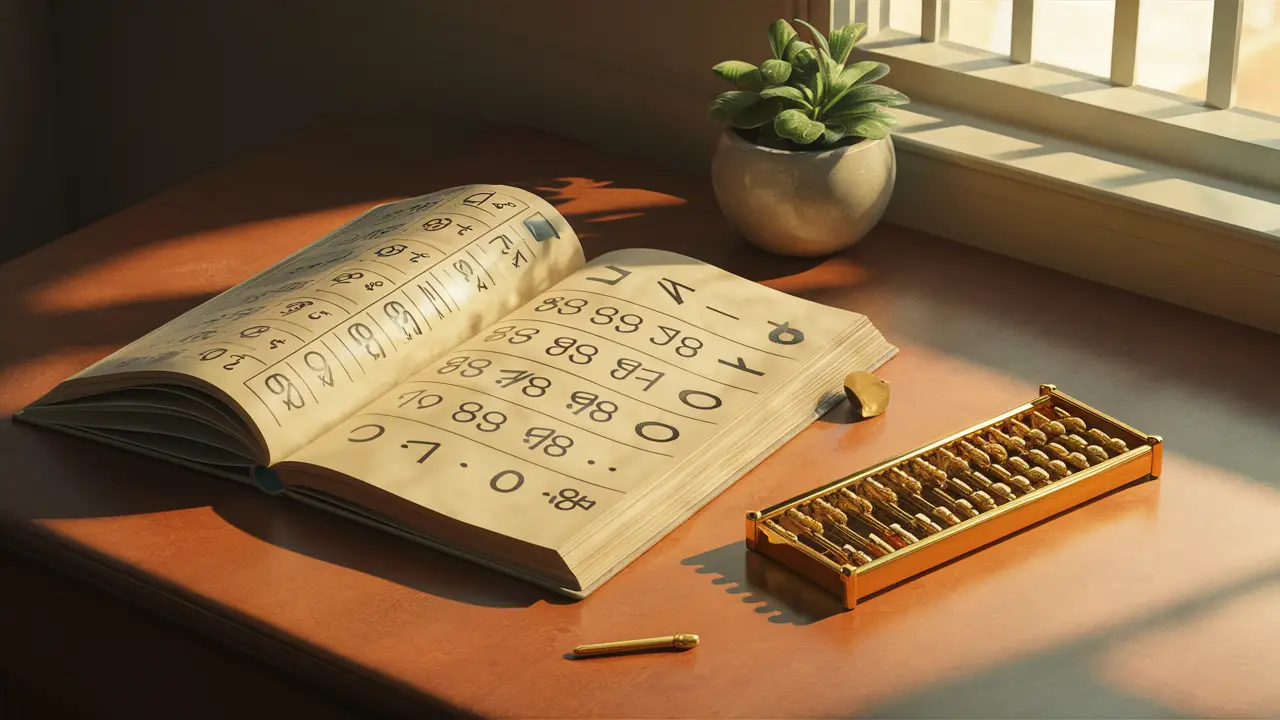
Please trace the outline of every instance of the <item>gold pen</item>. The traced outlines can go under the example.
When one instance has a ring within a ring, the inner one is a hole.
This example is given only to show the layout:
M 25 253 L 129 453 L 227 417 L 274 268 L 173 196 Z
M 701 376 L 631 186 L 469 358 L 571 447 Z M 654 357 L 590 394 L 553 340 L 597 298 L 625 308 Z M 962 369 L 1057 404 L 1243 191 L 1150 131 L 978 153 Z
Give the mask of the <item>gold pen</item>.
M 584 657 L 662 649 L 669 649 L 686 650 L 691 649 L 699 644 L 699 637 L 695 634 L 677 634 L 677 635 L 602 643 L 581 645 L 574 648 L 573 655 Z

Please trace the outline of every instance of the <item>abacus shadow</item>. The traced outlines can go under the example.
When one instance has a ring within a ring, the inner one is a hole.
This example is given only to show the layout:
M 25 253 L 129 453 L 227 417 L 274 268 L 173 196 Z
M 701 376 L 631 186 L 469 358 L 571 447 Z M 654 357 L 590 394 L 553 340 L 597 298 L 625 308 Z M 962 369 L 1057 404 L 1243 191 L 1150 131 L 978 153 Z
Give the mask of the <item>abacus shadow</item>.
M 682 565 L 693 567 L 698 574 L 714 576 L 711 582 L 753 608 L 755 613 L 766 617 L 771 624 L 807 625 L 844 612 L 843 607 L 830 593 L 761 554 L 748 550 L 744 542 L 736 542 L 685 558 L 681 561 Z

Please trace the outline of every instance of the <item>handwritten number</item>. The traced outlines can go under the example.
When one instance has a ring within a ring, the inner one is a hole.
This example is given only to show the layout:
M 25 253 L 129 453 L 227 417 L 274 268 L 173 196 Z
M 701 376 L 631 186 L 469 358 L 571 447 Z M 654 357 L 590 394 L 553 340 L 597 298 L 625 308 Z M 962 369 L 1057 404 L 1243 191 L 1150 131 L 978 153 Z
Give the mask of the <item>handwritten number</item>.
M 416 462 L 420 464 L 426 461 L 434 452 L 440 448 L 441 444 L 437 442 L 412 440 L 407 440 L 400 446 L 407 449 L 409 445 L 414 444 L 424 445 L 429 447 L 424 454 L 420 456 Z
M 684 299 L 681 290 L 691 292 L 695 292 L 694 288 L 676 281 L 663 277 L 658 283 L 661 288 L 679 305 L 684 304 Z
M 635 427 L 636 434 L 642 438 L 653 442 L 662 443 L 671 442 L 679 438 L 680 434 L 678 429 L 671 425 L 665 423 L 654 421 L 646 421 L 637 424 Z
M 502 493 L 509 493 L 517 490 L 524 484 L 524 477 L 522 473 L 514 470 L 504 470 L 493 476 L 489 483 L 492 490 Z M 507 478 L 514 478 L 514 483 L 509 480 L 503 482 Z
M 385 427 L 375 424 L 366 424 L 354 428 L 349 431 L 348 442 L 369 442 L 382 436 L 385 432 Z M 355 437 L 354 434 L 367 429 L 374 429 L 373 434 L 365 437 Z
M 413 335 L 422 335 L 421 328 L 413 314 L 401 303 L 393 300 L 384 305 L 384 311 L 387 316 L 404 334 L 406 340 L 412 340 Z
M 354 341 L 360 344 L 369 355 L 376 360 L 386 357 L 385 350 L 369 327 L 362 323 L 355 323 L 348 328 L 349 334 Z
M 281 397 L 287 410 L 299 409 L 305 406 L 305 401 L 300 392 L 287 376 L 277 373 L 266 376 L 264 383 L 267 390 L 276 395 Z
M 616 285 L 621 281 L 630 275 L 632 271 L 623 269 L 613 265 L 606 265 L 605 268 L 612 271 L 618 275 L 613 278 L 591 277 L 584 278 L 585 280 L 599 282 L 612 286 Z
M 513 242 L 507 235 L 498 235 L 490 240 L 489 243 L 491 245 L 496 242 L 502 242 L 502 247 L 501 254 L 505 255 L 509 254 L 509 251 L 513 244 Z
M 441 395 L 430 393 L 426 390 L 418 390 L 401 394 L 397 399 L 401 401 L 397 406 L 403 408 L 410 403 L 415 403 L 415 409 L 427 409 L 435 406 L 444 401 Z
M 800 343 L 804 340 L 804 333 L 797 329 L 790 327 L 788 322 L 778 323 L 766 321 L 775 328 L 769 334 L 769 340 L 775 343 L 785 345 L 792 345 Z
M 722 359 L 718 359 L 718 363 L 758 376 L 762 376 L 766 373 L 750 368 L 742 357 L 738 357 L 735 363 Z
M 308 351 L 303 358 L 305 364 L 316 373 L 318 378 L 323 385 L 332 387 L 334 384 L 332 370 L 323 355 L 315 351 Z
M 639 361 L 627 358 L 621 358 L 616 363 L 616 368 L 610 372 L 610 376 L 617 380 L 627 380 L 634 376 L 636 380 L 645 384 L 642 391 L 647 392 L 663 377 L 665 373 L 644 367 Z

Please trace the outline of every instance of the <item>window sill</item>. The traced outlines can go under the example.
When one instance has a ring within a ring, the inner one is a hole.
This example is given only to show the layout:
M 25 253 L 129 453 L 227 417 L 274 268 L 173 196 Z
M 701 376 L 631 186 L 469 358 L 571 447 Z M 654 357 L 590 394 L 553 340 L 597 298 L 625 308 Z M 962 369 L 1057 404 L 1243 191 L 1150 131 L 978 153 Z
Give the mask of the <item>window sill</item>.
M 1091 145 L 1269 188 L 1280 189 L 1280 119 L 1243 109 L 1215 110 L 1194 99 L 1141 87 L 1119 87 L 1087 74 L 1047 65 L 1014 63 L 1006 56 L 947 42 L 924 43 L 916 36 L 888 29 L 854 51 L 863 58 L 887 62 L 894 68 L 889 84 L 914 98 L 975 115 L 1061 137 L 1075 138 Z
M 893 136 L 899 153 L 898 187 L 886 219 L 914 228 L 1280 333 L 1280 193 L 1231 182 L 1201 173 L 919 102 L 896 111 L 902 123 Z

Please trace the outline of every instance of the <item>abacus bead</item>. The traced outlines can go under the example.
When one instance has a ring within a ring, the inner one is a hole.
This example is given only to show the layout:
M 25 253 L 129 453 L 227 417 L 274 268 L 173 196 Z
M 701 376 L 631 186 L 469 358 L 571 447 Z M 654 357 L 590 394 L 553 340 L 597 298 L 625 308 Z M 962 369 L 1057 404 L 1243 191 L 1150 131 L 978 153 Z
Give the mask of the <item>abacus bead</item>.
M 1034 491 L 1034 487 L 1029 480 L 1021 475 L 1017 475 L 1009 478 L 1007 482 L 1025 494 Z
M 962 499 L 957 499 L 955 503 L 962 513 L 971 518 L 977 516 L 978 512 L 968 500 Z
M 1053 475 L 1058 478 L 1066 477 L 1070 472 L 1070 470 L 1064 462 L 1060 460 L 1051 460 L 1048 464 L 1046 469 Z
M 1089 467 L 1088 459 L 1081 453 L 1077 452 L 1072 452 L 1066 457 L 1066 462 L 1077 469 L 1083 469 Z
M 894 523 L 889 526 L 896 534 L 909 544 L 913 544 L 919 542 L 918 538 L 909 532 L 902 528 L 900 524 Z
M 1048 471 L 1040 467 L 1030 468 L 1025 474 L 1033 483 L 1047 484 L 1051 482 L 1052 479 Z
M 942 506 L 938 506 L 933 509 L 934 514 L 950 526 L 958 525 L 961 521 L 959 517 L 958 517 L 948 509 Z
M 1026 460 L 1017 456 L 1008 458 L 1007 464 L 1017 472 L 1025 475 L 1030 468 L 1030 466 Z
M 916 513 L 914 516 L 919 523 L 930 531 L 930 534 L 942 531 L 942 528 L 938 525 L 930 518 L 922 513 Z
M 1084 454 L 1091 460 L 1096 463 L 1103 462 L 1108 459 L 1108 454 L 1103 448 L 1096 445 L 1089 445 L 1084 450 Z
M 1065 459 L 1069 453 L 1068 450 L 1057 442 L 1050 442 L 1045 445 L 1044 448 L 1047 453 L 1058 459 Z
M 1043 451 L 1038 449 L 1035 449 L 1028 451 L 1027 456 L 1033 462 L 1042 467 L 1046 467 L 1051 460 L 1051 458 Z
M 1058 442 L 1073 451 L 1082 451 L 1089 443 L 1078 435 L 1071 434 L 1059 437 Z
M 985 511 L 993 509 L 997 506 L 994 501 L 986 492 L 980 490 L 973 493 L 971 496 L 974 502 L 981 510 Z
M 1007 485 L 998 482 L 991 486 L 992 490 L 1003 497 L 1007 500 L 1013 500 L 1017 497 Z
M 982 446 L 982 450 L 990 456 L 996 462 L 1004 462 L 1008 456 L 1007 450 L 999 444 L 987 440 Z

